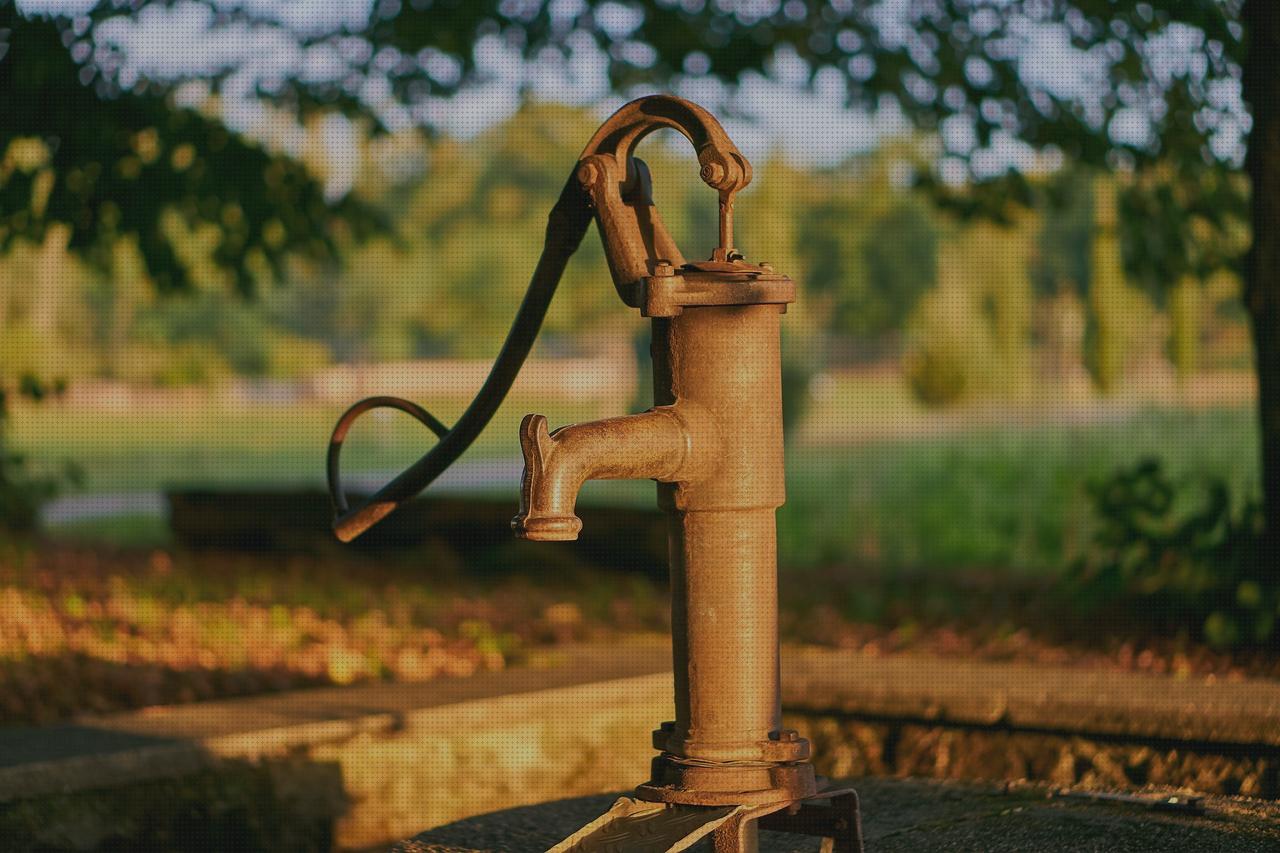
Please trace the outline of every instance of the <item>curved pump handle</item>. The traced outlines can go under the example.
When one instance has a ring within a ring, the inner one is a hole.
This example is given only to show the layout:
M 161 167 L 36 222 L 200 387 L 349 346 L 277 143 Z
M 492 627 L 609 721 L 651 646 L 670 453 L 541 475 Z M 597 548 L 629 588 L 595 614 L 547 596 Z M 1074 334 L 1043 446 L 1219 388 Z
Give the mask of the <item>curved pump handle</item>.
M 648 169 L 633 153 L 638 143 L 649 134 L 663 128 L 675 129 L 689 139 L 698 155 L 701 180 L 719 192 L 719 243 L 710 260 L 724 262 L 738 259 L 733 240 L 733 199 L 751 180 L 751 167 L 713 116 L 701 107 L 671 96 L 653 96 L 632 101 L 612 116 L 594 135 L 579 160 L 577 176 L 590 196 L 615 287 L 626 305 L 642 308 L 641 280 L 654 275 L 661 266 L 682 267 L 685 259 L 665 227 L 653 202 Z
M 625 105 L 601 126 L 588 144 L 548 218 L 543 250 L 511 329 L 483 386 L 457 423 L 449 429 L 415 403 L 395 397 L 371 397 L 352 406 L 337 422 L 329 444 L 327 473 L 336 537 L 347 543 L 427 487 L 473 443 L 505 398 L 532 346 L 567 263 L 580 244 L 594 213 L 601 231 L 612 271 L 622 293 L 622 278 L 632 281 L 652 273 L 651 265 L 656 262 L 655 230 L 669 243 L 650 201 L 623 198 L 623 192 L 633 195 L 637 185 L 647 200 L 647 172 L 631 155 L 638 141 L 658 129 L 673 128 L 693 142 L 701 167 L 701 179 L 720 193 L 720 243 L 716 260 L 725 260 L 732 251 L 732 197 L 751 180 L 750 166 L 707 110 L 673 96 L 660 95 L 641 98 Z M 435 432 L 440 442 L 358 508 L 350 509 L 341 482 L 339 466 L 340 449 L 353 422 L 368 410 L 390 407 L 406 412 Z M 674 261 L 675 249 L 667 253 Z
M 602 174 L 600 158 L 611 157 L 618 170 L 613 174 L 621 179 L 624 191 L 634 185 L 636 175 L 633 166 L 634 150 L 640 141 L 657 130 L 667 128 L 678 130 L 693 144 L 700 164 L 700 179 L 719 193 L 719 252 L 727 253 L 733 250 L 733 200 L 735 195 L 750 183 L 752 176 L 750 164 L 729 138 L 721 124 L 704 108 L 680 98 L 659 95 L 641 98 L 628 103 L 602 125 L 585 148 L 580 158 L 579 178 L 590 193 L 598 211 L 609 196 L 601 197 L 601 191 L 611 188 L 599 184 L 608 174 Z
M 470 446 L 490 420 L 507 393 L 532 346 L 568 260 L 580 244 L 591 219 L 590 201 L 574 176 L 570 177 L 549 216 L 543 250 L 519 310 L 495 363 L 479 392 L 455 425 L 449 429 L 413 402 L 391 397 L 372 397 L 354 404 L 337 422 L 329 444 L 327 473 L 329 493 L 334 514 L 333 529 L 340 540 L 348 543 L 428 486 Z M 439 436 L 439 442 L 426 454 L 375 493 L 366 503 L 350 510 L 340 478 L 339 455 L 345 436 L 356 419 L 369 410 L 390 407 L 409 413 Z

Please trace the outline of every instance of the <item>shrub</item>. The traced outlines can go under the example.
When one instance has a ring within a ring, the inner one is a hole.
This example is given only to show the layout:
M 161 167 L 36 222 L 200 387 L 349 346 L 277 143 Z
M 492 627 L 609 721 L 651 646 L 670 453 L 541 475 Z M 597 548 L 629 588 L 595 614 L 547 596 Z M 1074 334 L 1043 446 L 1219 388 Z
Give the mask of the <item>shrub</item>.
M 984 393 L 996 372 L 996 354 L 989 327 L 973 295 L 959 282 L 944 282 L 921 299 L 908 332 L 909 343 L 904 362 L 905 375 L 914 395 L 924 404 L 935 407 L 944 407 Z
M 0 534 L 26 533 L 35 530 L 38 525 L 40 508 L 46 502 L 55 497 L 66 483 L 77 483 L 80 478 L 79 469 L 69 463 L 60 476 L 37 475 L 30 470 L 25 455 L 11 450 L 7 441 L 10 414 L 7 389 L 0 384 Z M 36 402 L 42 400 L 51 390 L 31 375 L 24 375 L 18 384 L 17 393 Z M 60 392 L 61 385 L 51 389 Z
M 1280 637 L 1275 625 L 1280 608 L 1280 586 L 1265 553 L 1260 506 L 1251 501 L 1235 511 L 1228 486 L 1221 479 L 1205 477 L 1176 484 L 1165 472 L 1159 459 L 1146 459 L 1088 487 L 1098 526 L 1088 553 L 1072 568 L 1071 583 L 1079 601 L 1088 606 L 1143 607 L 1168 629 L 1197 631 L 1204 640 L 1215 646 L 1273 643 Z
M 1030 326 L 1032 294 L 1027 268 L 1029 249 L 1027 228 L 1008 228 L 986 223 L 966 227 L 955 239 L 943 245 L 938 252 L 938 285 L 920 299 L 908 325 L 908 347 L 905 360 L 906 376 L 916 397 L 928 406 L 947 406 L 977 396 L 1012 397 L 1031 388 Z

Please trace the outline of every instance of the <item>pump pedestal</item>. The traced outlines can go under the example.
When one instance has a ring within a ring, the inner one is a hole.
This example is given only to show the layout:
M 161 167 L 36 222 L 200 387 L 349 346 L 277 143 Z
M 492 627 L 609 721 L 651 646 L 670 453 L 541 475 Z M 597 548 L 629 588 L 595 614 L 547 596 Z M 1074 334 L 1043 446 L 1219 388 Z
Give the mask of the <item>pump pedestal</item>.
M 553 849 L 566 853 L 596 850 L 683 850 L 681 840 L 714 831 L 717 853 L 754 853 L 757 823 L 841 840 L 837 850 L 861 850 L 855 794 L 836 791 L 833 806 L 815 806 L 818 788 L 807 741 L 781 726 L 776 511 L 786 501 L 781 376 L 781 318 L 795 297 L 795 283 L 766 264 L 751 264 L 732 246 L 733 200 L 750 179 L 750 167 L 710 115 L 684 102 L 656 101 L 630 104 L 607 122 L 584 151 L 577 174 L 592 204 L 616 288 L 624 301 L 651 319 L 655 407 L 641 414 L 571 425 L 549 433 L 541 415 L 528 416 L 520 433 L 526 462 L 519 513 L 512 523 L 517 535 L 534 540 L 575 539 L 582 525 L 573 512 L 578 490 L 589 479 L 655 479 L 659 504 L 668 517 L 675 718 L 656 729 L 650 780 L 635 790 L 640 803 L 604 817 L 598 833 L 588 827 Z M 720 192 L 720 245 L 706 262 L 686 263 L 653 206 L 648 171 L 632 152 L 637 141 L 660 126 L 680 129 L 696 146 L 704 180 Z
M 589 142 L 549 219 L 545 248 L 516 322 L 486 384 L 458 424 L 449 430 L 418 406 L 395 398 L 376 398 L 356 405 L 340 419 L 330 446 L 329 471 L 338 534 L 346 540 L 358 534 L 433 480 L 477 436 L 506 392 L 530 347 L 559 276 L 592 217 L 600 233 L 615 288 L 624 302 L 652 320 L 655 406 L 649 411 L 549 430 L 545 416 L 527 415 L 519 436 L 525 460 L 519 513 L 511 523 L 518 537 L 539 541 L 575 540 L 583 524 L 574 511 L 578 492 L 588 479 L 651 479 L 658 483 L 658 503 L 668 516 L 675 718 L 655 731 L 652 778 L 636 790 L 641 801 L 626 800 L 604 817 L 603 836 L 588 827 L 553 849 L 560 851 L 676 851 L 714 831 L 718 853 L 753 853 L 756 824 L 833 839 L 838 851 L 861 850 L 856 794 L 833 791 L 830 806 L 817 805 L 818 788 L 806 740 L 781 727 L 776 512 L 786 498 L 781 394 L 781 317 L 795 297 L 795 283 L 765 263 L 750 264 L 733 245 L 734 202 L 751 180 L 751 166 L 709 112 L 670 95 L 633 100 L 605 122 Z M 663 127 L 681 132 L 695 147 L 702 181 L 719 193 L 719 243 L 707 261 L 687 263 L 654 206 L 649 170 L 633 153 L 640 140 Z M 337 474 L 339 448 L 354 417 L 380 405 L 401 408 L 442 436 L 438 447 L 355 511 L 348 509 Z

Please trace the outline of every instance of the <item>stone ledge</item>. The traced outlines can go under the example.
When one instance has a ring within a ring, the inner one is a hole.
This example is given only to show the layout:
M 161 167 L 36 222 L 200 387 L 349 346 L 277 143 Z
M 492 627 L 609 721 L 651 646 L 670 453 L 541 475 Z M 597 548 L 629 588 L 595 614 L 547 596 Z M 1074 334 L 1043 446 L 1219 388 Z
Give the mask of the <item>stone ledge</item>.
M 631 641 L 611 647 L 583 646 L 534 654 L 523 668 L 413 684 L 378 684 L 305 690 L 247 698 L 160 707 L 103 717 L 82 717 L 72 724 L 32 728 L 0 729 L 0 802 L 51 792 L 64 793 L 142 777 L 153 770 L 164 776 L 172 764 L 192 767 L 217 758 L 256 759 L 318 744 L 344 741 L 360 735 L 388 735 L 404 729 L 442 724 L 456 717 L 459 724 L 487 714 L 493 702 L 514 696 L 662 673 L 669 668 L 667 647 L 657 641 Z M 78 772 L 91 767 L 99 770 L 96 776 Z
M 670 674 L 662 671 L 668 659 L 665 645 L 641 642 L 564 650 L 534 661 L 535 667 L 422 684 L 326 689 L 150 710 L 55 727 L 0 731 L 0 835 L 17 841 L 17 848 L 96 849 L 105 845 L 163 846 L 198 814 L 243 814 L 251 826 L 235 826 L 237 849 L 279 849 L 279 826 L 297 821 L 308 843 L 297 849 L 365 848 L 491 809 L 633 785 L 652 754 L 649 731 L 670 713 Z M 119 821 L 134 828 L 120 838 Z M 335 779 L 340 797 L 330 795 Z
M 652 755 L 648 732 L 672 713 L 668 646 L 652 639 L 558 650 L 532 656 L 528 667 L 418 684 L 375 684 L 152 709 L 45 728 L 0 730 L 0 828 L 8 818 L 52 837 L 62 809 L 102 815 L 96 829 L 81 824 L 76 839 L 100 838 L 110 827 L 115 799 L 128 796 L 150 821 L 163 823 L 168 805 L 157 792 L 183 789 L 178 780 L 230 774 L 249 780 L 218 795 L 233 799 L 243 787 L 259 800 L 282 778 L 295 788 L 335 780 L 342 795 L 323 817 L 304 809 L 306 821 L 328 821 L 339 847 L 369 846 L 494 809 L 629 787 L 642 779 Z M 816 741 L 822 770 L 829 773 L 902 772 L 944 776 L 968 773 L 993 744 L 963 745 L 969 736 L 936 735 L 949 727 L 992 730 L 1000 737 L 1039 733 L 1076 744 L 1090 738 L 1168 741 L 1162 750 L 1238 755 L 1242 766 L 1191 777 L 1171 762 L 1168 777 L 1217 780 L 1201 790 L 1274 791 L 1280 756 L 1280 682 L 1214 683 L 1120 673 L 809 649 L 785 649 L 783 697 L 790 721 Z M 1030 757 L 1008 765 L 1040 779 L 1040 765 L 1074 759 L 1081 751 L 1055 743 L 1026 748 Z M 1124 767 L 1114 771 L 1067 774 L 1064 784 L 1097 780 L 1125 785 Z M 1097 767 L 1130 760 L 1119 753 L 1098 756 Z M 305 791 L 282 796 L 280 809 L 310 797 Z M 888 741 L 897 742 L 898 761 L 884 758 Z M 141 791 L 161 800 L 147 813 Z M 93 847 L 61 836 L 62 846 Z
M 872 656 L 824 649 L 789 649 L 784 652 L 783 702 L 791 710 L 822 714 L 834 712 L 926 721 L 944 725 L 992 726 L 1035 731 L 1280 747 L 1280 682 L 1266 680 L 1210 681 L 1111 671 L 944 659 L 911 655 Z

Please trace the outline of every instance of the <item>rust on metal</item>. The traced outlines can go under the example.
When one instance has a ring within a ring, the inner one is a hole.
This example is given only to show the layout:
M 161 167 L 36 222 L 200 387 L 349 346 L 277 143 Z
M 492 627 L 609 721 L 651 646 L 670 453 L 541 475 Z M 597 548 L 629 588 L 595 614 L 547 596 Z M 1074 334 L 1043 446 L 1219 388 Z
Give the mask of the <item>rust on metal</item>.
M 599 129 L 583 151 L 549 223 L 544 251 L 522 308 L 488 382 L 458 425 L 444 433 L 437 447 L 358 510 L 347 509 L 331 447 L 330 479 L 339 536 L 348 540 L 431 482 L 479 432 L 509 387 L 533 339 L 560 274 L 591 218 L 597 224 L 615 287 L 623 301 L 651 319 L 655 406 L 646 412 L 550 429 L 544 416 L 528 415 L 519 429 L 525 468 L 513 530 L 521 537 L 537 541 L 575 540 L 583 527 L 574 509 L 580 487 L 592 479 L 651 479 L 658 483 L 658 503 L 668 516 L 676 718 L 656 728 L 651 778 L 635 791 L 643 804 L 628 799 L 555 850 L 681 850 L 688 839 L 713 833 L 716 851 L 754 851 L 756 826 L 826 838 L 824 850 L 862 850 L 856 795 L 851 790 L 829 794 L 831 805 L 821 806 L 808 740 L 781 726 L 775 513 L 785 500 L 780 341 L 781 317 L 795 297 L 795 284 L 767 264 L 749 264 L 733 244 L 734 198 L 751 180 L 751 167 L 709 112 L 671 96 L 651 96 L 625 105 Z M 640 139 L 665 127 L 688 137 L 698 156 L 701 179 L 719 194 L 720 240 L 706 262 L 687 262 L 653 204 L 651 174 L 633 152 Z M 355 416 L 373 405 L 357 403 L 334 431 L 338 446 Z M 417 407 L 384 397 L 376 404 L 397 406 L 433 427 Z
M 730 806 L 715 808 L 675 807 L 625 797 L 618 800 L 609 811 L 550 849 L 547 853 L 675 853 L 688 849 L 700 840 L 712 835 L 750 809 L 745 806 Z

